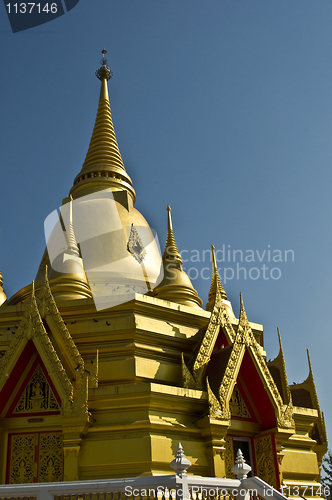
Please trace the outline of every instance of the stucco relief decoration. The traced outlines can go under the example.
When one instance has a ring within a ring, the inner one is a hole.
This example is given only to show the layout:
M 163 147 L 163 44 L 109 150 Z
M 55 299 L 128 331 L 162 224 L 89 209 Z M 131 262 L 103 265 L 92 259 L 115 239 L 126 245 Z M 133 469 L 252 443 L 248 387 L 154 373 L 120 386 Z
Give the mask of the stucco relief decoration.
M 39 471 L 38 478 L 39 482 L 52 482 L 61 481 L 63 476 L 63 451 L 62 434 L 58 432 L 56 433 L 44 433 L 40 434 L 39 453 Z
M 275 462 L 273 454 L 273 449 L 271 441 L 271 435 L 266 435 L 261 437 L 254 440 L 255 446 L 256 466 L 257 470 L 257 476 L 259 477 L 269 484 L 276 488 L 277 486 L 276 481 Z
M 60 410 L 60 408 L 51 388 L 47 381 L 45 376 L 39 364 L 30 379 L 20 399 L 13 412 L 15 414 L 31 412 L 55 411 Z
M 228 478 L 235 479 L 235 475 L 231 472 L 231 468 L 233 467 L 235 462 L 234 457 L 233 444 L 233 440 L 231 436 L 226 436 L 225 439 L 225 443 L 226 448 L 225 455 L 225 472 L 226 478 Z
M 146 251 L 143 244 L 141 239 L 134 225 L 132 223 L 129 236 L 128 243 L 127 248 L 128 246 L 128 250 L 139 263 L 142 263 L 146 255 Z
M 237 386 L 235 386 L 229 403 L 231 414 L 234 417 L 251 418 L 250 412 L 249 411 L 245 403 Z
M 31 483 L 33 482 L 35 469 L 34 461 L 35 451 L 35 434 L 26 434 L 24 435 L 13 435 L 12 438 L 10 454 L 10 478 L 9 480 L 10 484 Z

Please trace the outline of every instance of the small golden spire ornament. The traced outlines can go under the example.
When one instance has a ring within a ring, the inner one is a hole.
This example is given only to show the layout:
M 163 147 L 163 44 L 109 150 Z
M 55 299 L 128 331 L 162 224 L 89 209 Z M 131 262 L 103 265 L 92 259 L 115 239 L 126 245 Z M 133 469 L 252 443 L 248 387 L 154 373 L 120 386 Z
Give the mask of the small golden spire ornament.
M 95 73 L 98 79 L 102 81 L 104 79 L 106 79 L 108 81 L 111 77 L 112 79 L 113 74 L 107 64 L 107 60 L 105 56 L 105 55 L 107 52 L 107 50 L 103 49 L 102 52 L 103 56 L 101 61 L 100 62 L 102 65 Z
M 210 289 L 208 297 L 208 302 L 206 306 L 206 310 L 212 310 L 216 299 L 217 290 L 219 291 L 220 295 L 223 300 L 227 300 L 227 296 L 222 284 L 220 277 L 218 272 L 216 259 L 215 254 L 215 249 L 214 245 L 211 245 L 212 263 L 212 277 Z
M 171 213 L 171 209 L 168 204 L 167 209 L 168 215 L 168 223 L 166 243 L 164 251 L 162 258 L 164 262 L 171 263 L 176 265 L 180 267 L 182 264 L 182 260 L 181 255 L 177 247 L 174 236 L 172 224 Z

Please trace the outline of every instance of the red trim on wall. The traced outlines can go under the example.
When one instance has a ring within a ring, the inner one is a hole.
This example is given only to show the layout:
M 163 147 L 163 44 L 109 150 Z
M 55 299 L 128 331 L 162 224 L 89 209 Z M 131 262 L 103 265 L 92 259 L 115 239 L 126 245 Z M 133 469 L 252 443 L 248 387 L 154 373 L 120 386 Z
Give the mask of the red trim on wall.
M 264 386 L 260 376 L 248 350 L 246 349 L 240 369 L 240 372 L 242 379 L 245 384 L 257 412 L 265 429 L 270 429 L 276 426 L 277 422 L 276 419 L 275 409 Z
M 11 372 L 0 393 L 0 416 L 3 411 L 10 397 L 14 391 L 21 376 L 24 369 L 29 361 L 36 350 L 32 340 L 29 340 L 25 346 L 17 362 L 13 368 Z
M 14 418 L 26 416 L 33 417 L 31 416 L 43 415 L 60 414 L 60 410 L 47 411 L 39 412 L 32 412 L 16 414 L 12 413 L 14 410 L 33 373 L 38 365 L 40 365 L 44 375 L 51 388 L 58 403 L 61 408 L 61 400 L 49 376 L 38 353 L 37 359 L 33 363 L 15 397 L 6 415 L 6 418 L 10 417 Z

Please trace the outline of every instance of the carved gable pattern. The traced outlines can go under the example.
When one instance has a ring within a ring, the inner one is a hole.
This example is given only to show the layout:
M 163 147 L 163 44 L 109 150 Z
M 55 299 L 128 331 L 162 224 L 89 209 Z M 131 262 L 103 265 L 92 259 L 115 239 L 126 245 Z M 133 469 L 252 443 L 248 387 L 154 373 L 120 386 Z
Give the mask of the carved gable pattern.
M 7 381 L 6 373 L 12 370 L 19 356 L 30 338 L 32 340 L 46 368 L 54 377 L 57 383 L 57 390 L 59 390 L 61 398 L 68 403 L 73 400 L 73 386 L 58 356 L 46 331 L 41 318 L 34 293 L 33 291 L 31 297 L 26 307 L 25 313 L 20 323 L 14 339 L 9 345 L 4 355 L 0 361 L 0 391 Z
M 37 365 L 35 370 L 24 390 L 12 414 L 36 413 L 54 411 L 59 411 L 60 407 L 54 394 L 46 378 L 40 365 Z
M 205 372 L 218 336 L 219 335 L 220 327 L 222 327 L 230 343 L 234 341 L 236 335 L 226 309 L 223 303 L 219 287 L 217 287 L 215 301 L 207 328 L 197 354 L 193 361 L 192 370 L 193 374 L 192 375 L 183 360 L 182 363 L 183 384 L 185 388 L 203 389 L 203 381 Z
M 251 418 L 251 415 L 239 390 L 237 386 L 235 386 L 233 391 L 232 396 L 229 402 L 229 405 L 232 417 Z
M 19 358 L 29 341 L 33 343 L 46 370 L 50 374 L 51 380 L 61 400 L 62 413 L 64 417 L 81 416 L 86 419 L 88 415 L 88 379 L 85 369 L 78 382 L 76 378 L 75 397 L 73 385 L 56 351 L 43 322 L 39 308 L 42 302 L 36 300 L 34 289 L 29 300 L 26 304 L 25 312 L 14 337 L 0 361 L 0 392 L 9 396 L 11 389 L 11 380 L 7 374 L 12 372 L 15 368 Z M 45 405 L 53 409 L 55 402 L 52 393 L 48 391 L 44 382 L 32 382 L 15 409 L 18 416 L 23 413 L 25 408 L 29 408 L 28 412 L 37 411 L 31 409 L 32 404 L 39 405 L 39 411 L 47 411 Z M 92 374 L 92 384 L 97 385 L 98 377 L 98 361 L 96 357 Z M 68 337 L 67 349 L 72 346 L 73 353 L 77 351 L 79 357 L 78 351 L 72 339 Z M 0 398 L 0 412 L 1 410 L 1 396 Z
M 72 376 L 75 376 L 76 384 L 80 385 L 83 383 L 84 373 L 84 361 L 79 352 L 76 345 L 67 328 L 62 318 L 51 291 L 47 277 L 47 270 L 46 268 L 45 278 L 41 287 L 36 296 L 36 300 L 41 317 L 46 319 L 50 327 L 55 339 L 67 361 L 72 371 Z

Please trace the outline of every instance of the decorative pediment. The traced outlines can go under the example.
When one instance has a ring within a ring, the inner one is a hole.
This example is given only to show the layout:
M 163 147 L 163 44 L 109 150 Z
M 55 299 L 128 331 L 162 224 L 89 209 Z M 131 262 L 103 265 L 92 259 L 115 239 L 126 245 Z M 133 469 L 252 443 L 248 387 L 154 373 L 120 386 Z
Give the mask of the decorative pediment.
M 0 361 L 0 390 L 3 388 L 9 376 L 25 346 L 31 338 L 47 370 L 50 374 L 62 400 L 67 401 L 73 399 L 73 386 L 51 342 L 44 325 L 37 304 L 35 295 L 33 290 L 31 296 L 26 305 L 25 313 L 19 325 L 14 338 L 8 347 L 4 355 Z
M 30 378 L 14 410 L 18 416 L 20 411 L 30 412 L 33 405 L 39 406 L 39 411 L 49 411 L 49 405 L 56 405 L 56 398 L 54 399 L 45 376 L 47 372 L 61 400 L 62 414 L 66 416 L 79 415 L 86 415 L 88 394 L 87 383 L 88 377 L 84 370 L 81 379 L 81 384 L 76 383 L 76 395 L 74 399 L 74 389 L 71 381 L 53 345 L 42 319 L 39 308 L 44 300 L 43 313 L 45 313 L 45 306 L 51 307 L 55 306 L 57 312 L 53 311 L 53 316 L 59 314 L 56 305 L 52 296 L 46 297 L 47 287 L 46 283 L 37 302 L 33 288 L 30 299 L 26 303 L 25 312 L 12 341 L 9 345 L 4 355 L 0 360 L 0 400 L 6 400 L 11 393 L 13 380 L 11 373 L 15 370 L 21 370 L 22 366 L 18 367 L 18 362 L 24 350 L 28 348 L 36 350 L 45 369 L 44 374 L 37 370 Z M 67 339 L 67 346 L 71 346 L 72 356 L 77 348 L 67 334 L 62 337 Z M 92 379 L 96 385 L 98 364 L 96 358 L 96 366 L 94 370 Z M 0 403 L 0 413 L 5 408 Z M 1 398 L 1 394 L 7 394 L 6 398 Z M 82 359 L 78 353 L 78 359 Z
M 219 302 L 219 314 L 216 309 L 212 312 L 209 326 L 211 325 L 210 332 L 212 332 L 212 325 L 214 321 L 219 326 L 223 326 L 223 330 L 227 332 L 230 342 L 228 346 L 220 350 L 211 357 L 211 340 L 206 335 L 202 344 L 207 350 L 205 360 L 209 360 L 208 371 L 210 381 L 207 386 L 210 408 L 210 415 L 225 420 L 235 416 L 245 418 L 253 418 L 236 385 L 240 370 L 246 373 L 244 380 L 247 385 L 247 388 L 250 392 L 250 384 L 257 384 L 266 389 L 264 393 L 265 403 L 272 406 L 271 411 L 275 416 L 275 422 L 278 426 L 287 428 L 295 426 L 292 416 L 293 410 L 291 402 L 285 405 L 267 365 L 260 346 L 255 338 L 248 320 L 241 295 L 241 304 L 238 327 L 236 334 L 229 319 L 228 314 L 223 304 Z M 183 378 L 189 387 L 200 382 L 194 369 L 192 374 L 183 362 Z M 259 398 L 255 396 L 256 402 L 260 406 Z M 198 366 L 199 357 L 197 356 L 195 364 Z M 255 383 L 249 380 L 255 377 Z M 203 352 L 202 345 L 199 352 Z M 270 421 L 267 425 L 273 425 Z
M 275 410 L 277 423 L 281 427 L 290 427 L 295 426 L 292 417 L 292 409 L 291 405 L 284 405 L 281 396 L 268 368 L 266 361 L 262 354 L 261 349 L 256 340 L 251 329 L 245 310 L 241 294 L 240 298 L 241 304 L 238 331 L 234 342 L 232 355 L 227 366 L 219 392 L 220 403 L 228 409 L 234 384 L 234 380 L 236 380 L 245 352 L 247 351 L 254 366 L 261 381 L 266 388 L 269 399 Z
M 60 405 L 39 363 L 38 364 L 20 396 L 18 401 L 12 413 L 14 415 L 19 415 L 29 413 L 51 412 L 60 410 Z
M 221 290 L 217 286 L 215 301 L 206 331 L 197 353 L 192 363 L 192 373 L 182 359 L 183 386 L 189 388 L 203 390 L 204 384 L 204 375 L 220 331 L 220 327 L 222 327 L 230 344 L 234 339 L 236 335 L 233 327 L 222 299 Z

